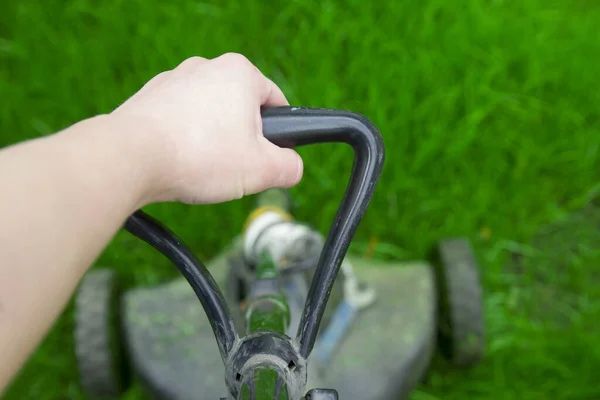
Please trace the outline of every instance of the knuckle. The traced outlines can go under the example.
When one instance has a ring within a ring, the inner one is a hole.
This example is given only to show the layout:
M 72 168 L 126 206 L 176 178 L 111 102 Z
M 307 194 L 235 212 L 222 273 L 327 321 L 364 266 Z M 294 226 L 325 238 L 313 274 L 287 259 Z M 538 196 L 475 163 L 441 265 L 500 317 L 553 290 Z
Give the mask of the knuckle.
M 180 63 L 179 67 L 185 68 L 190 67 L 196 67 L 203 63 L 206 59 L 202 57 L 198 56 L 193 56 L 186 59 L 182 62 Z
M 237 68 L 249 68 L 253 66 L 253 65 L 247 57 L 239 53 L 230 52 L 226 53 L 219 57 L 223 62 L 230 66 Z
M 169 77 L 170 71 L 164 71 L 158 74 L 152 79 L 156 82 L 161 82 L 165 80 Z

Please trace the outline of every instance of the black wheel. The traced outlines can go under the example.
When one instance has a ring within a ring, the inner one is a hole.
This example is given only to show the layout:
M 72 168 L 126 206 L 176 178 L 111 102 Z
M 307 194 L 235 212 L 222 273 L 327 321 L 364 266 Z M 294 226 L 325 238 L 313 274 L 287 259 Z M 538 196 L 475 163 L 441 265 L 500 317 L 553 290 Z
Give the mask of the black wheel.
M 120 290 L 115 271 L 108 269 L 92 269 L 83 279 L 79 286 L 75 300 L 75 350 L 82 388 L 91 399 L 116 399 L 125 391 L 128 379 L 128 373 L 122 340 L 120 320 Z
M 470 243 L 466 238 L 452 238 L 440 241 L 437 247 L 435 257 L 438 279 L 440 297 L 439 308 L 439 344 L 441 353 L 454 365 L 460 367 L 471 367 L 480 362 L 484 355 L 485 343 L 482 290 L 476 259 Z

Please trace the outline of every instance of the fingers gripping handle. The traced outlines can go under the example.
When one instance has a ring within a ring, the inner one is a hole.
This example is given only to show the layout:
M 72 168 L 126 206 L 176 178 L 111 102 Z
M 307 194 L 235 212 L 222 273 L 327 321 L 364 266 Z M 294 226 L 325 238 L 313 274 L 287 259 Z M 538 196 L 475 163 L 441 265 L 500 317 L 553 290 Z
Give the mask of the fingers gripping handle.
M 335 110 L 289 107 L 277 107 L 263 110 L 262 115 L 264 136 L 278 146 L 291 148 L 311 144 L 334 142 L 346 143 L 353 147 L 355 155 L 353 168 L 345 194 L 327 238 L 312 281 L 297 333 L 301 356 L 308 358 L 313 348 L 329 295 L 342 262 L 354 234 L 368 206 L 383 167 L 384 159 L 384 146 L 382 137 L 377 129 L 369 120 L 355 113 Z

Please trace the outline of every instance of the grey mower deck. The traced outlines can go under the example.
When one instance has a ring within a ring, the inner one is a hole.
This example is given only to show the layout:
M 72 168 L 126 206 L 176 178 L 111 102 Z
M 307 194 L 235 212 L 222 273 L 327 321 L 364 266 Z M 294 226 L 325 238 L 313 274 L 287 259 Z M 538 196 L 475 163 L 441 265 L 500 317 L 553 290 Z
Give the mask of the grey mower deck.
M 358 317 L 349 333 L 339 347 L 327 373 L 320 371 L 314 363 L 309 363 L 309 380 L 307 388 L 322 387 L 338 389 L 341 400 L 388 400 L 405 398 L 424 373 L 435 345 L 437 293 L 432 269 L 426 264 L 376 264 L 359 259 L 351 258 L 357 274 L 374 285 L 377 291 L 377 302 Z M 213 334 L 202 307 L 189 285 L 182 277 L 159 287 L 134 289 L 124 295 L 124 312 L 125 334 L 134 368 L 149 391 L 159 399 L 187 400 L 196 399 L 216 400 L 227 396 L 224 380 L 224 370 Z M 207 266 L 215 279 L 223 289 L 227 268 L 225 258 L 220 256 Z

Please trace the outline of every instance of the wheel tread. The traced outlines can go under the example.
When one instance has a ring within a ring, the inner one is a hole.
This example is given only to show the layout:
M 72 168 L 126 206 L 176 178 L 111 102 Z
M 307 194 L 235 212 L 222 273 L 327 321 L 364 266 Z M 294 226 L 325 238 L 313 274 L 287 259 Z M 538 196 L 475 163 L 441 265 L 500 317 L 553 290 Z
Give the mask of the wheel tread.
M 109 269 L 96 269 L 91 271 L 81 280 L 75 299 L 75 350 L 80 378 L 82 387 L 87 394 L 93 398 L 118 398 L 124 389 L 124 382 L 120 362 L 120 343 L 113 343 L 114 339 L 118 340 L 120 336 L 120 328 L 118 322 L 118 305 L 118 290 L 116 273 Z M 116 322 L 116 327 L 112 325 Z
M 460 238 L 450 238 L 440 242 L 438 246 L 438 252 L 440 260 L 441 276 L 440 281 L 443 287 L 445 304 L 441 307 L 441 316 L 440 331 L 442 338 L 442 350 L 454 365 L 464 367 L 472 366 L 480 362 L 483 356 L 485 344 L 485 336 L 482 299 L 483 294 L 477 264 L 472 247 L 466 239 Z

